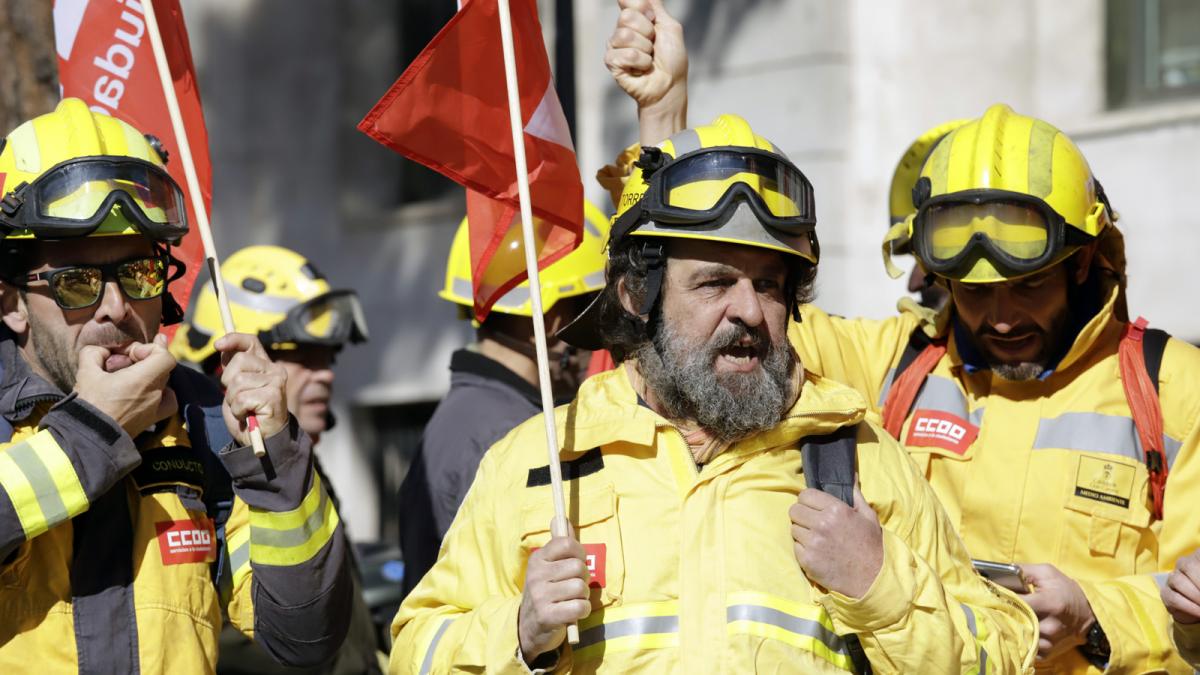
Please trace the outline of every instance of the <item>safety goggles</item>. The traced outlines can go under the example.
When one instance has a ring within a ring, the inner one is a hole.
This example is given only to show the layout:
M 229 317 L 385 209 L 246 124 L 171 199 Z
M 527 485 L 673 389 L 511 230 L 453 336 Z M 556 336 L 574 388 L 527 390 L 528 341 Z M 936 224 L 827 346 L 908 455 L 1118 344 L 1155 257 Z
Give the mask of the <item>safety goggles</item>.
M 130 157 L 97 156 L 73 159 L 57 164 L 30 183 L 19 186 L 0 201 L 0 222 L 15 230 L 29 230 L 36 238 L 56 240 L 88 236 L 96 230 L 115 208 L 142 234 L 155 241 L 176 241 L 188 232 L 184 193 L 163 168 L 150 162 Z
M 131 300 L 148 300 L 162 296 L 168 283 L 168 259 L 164 256 L 140 257 L 103 265 L 77 265 L 52 269 L 37 273 L 30 273 L 23 278 L 26 283 L 42 280 L 47 281 L 53 297 L 60 308 L 67 310 L 83 309 L 96 305 L 103 298 L 107 280 L 116 280 L 124 295 Z
M 927 271 L 949 278 L 963 278 L 979 258 L 984 257 L 1001 273 L 1011 278 L 1035 272 L 1060 259 L 1066 250 L 1089 243 L 1094 238 L 1070 224 L 1042 199 L 1023 193 L 986 189 L 964 191 L 928 198 L 920 204 L 913 222 L 913 245 Z
M 815 262 L 815 210 L 812 184 L 796 166 L 781 156 L 765 150 L 733 146 L 724 148 L 703 148 L 657 166 L 653 154 L 648 164 L 643 164 L 648 186 L 642 198 L 615 222 L 613 234 L 615 240 L 648 221 L 674 229 L 707 226 L 733 211 L 741 203 L 747 204 L 761 225 L 779 232 L 791 247 Z
M 334 290 L 311 299 L 288 310 L 284 320 L 270 329 L 259 333 L 260 340 L 269 347 L 290 344 L 302 344 L 341 347 L 347 342 L 365 342 L 368 338 L 368 330 L 362 309 L 354 290 Z

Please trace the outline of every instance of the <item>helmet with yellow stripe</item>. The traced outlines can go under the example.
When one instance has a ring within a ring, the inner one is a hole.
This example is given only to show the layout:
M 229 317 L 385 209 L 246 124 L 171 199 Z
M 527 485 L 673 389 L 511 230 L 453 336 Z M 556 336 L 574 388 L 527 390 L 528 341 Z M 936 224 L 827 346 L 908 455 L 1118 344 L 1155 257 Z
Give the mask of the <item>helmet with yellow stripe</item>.
M 89 236 L 141 235 L 155 241 L 176 243 L 189 230 L 183 193 L 164 168 L 165 154 L 155 147 L 157 140 L 145 135 L 123 121 L 91 111 L 83 100 L 68 97 L 59 103 L 55 110 L 21 124 L 4 139 L 0 159 L 0 229 L 6 239 L 37 239 L 57 240 Z
M 323 275 L 302 255 L 280 246 L 259 245 L 247 247 L 232 254 L 221 266 L 234 324 L 238 331 L 258 336 L 264 347 L 274 350 L 289 350 L 308 344 L 340 348 L 346 344 L 366 341 L 368 336 L 366 322 L 354 291 L 333 289 Z M 169 350 L 179 359 L 201 365 L 216 355 L 214 341 L 224 333 L 217 299 L 211 283 L 202 283 L 183 324 L 172 339 Z
M 667 261 L 666 245 L 673 239 L 701 240 L 766 249 L 780 253 L 803 270 L 803 274 L 789 276 L 796 289 L 809 287 L 819 257 L 813 188 L 808 179 L 771 141 L 755 133 L 747 121 L 737 115 L 723 114 L 710 124 L 681 131 L 656 147 L 644 147 L 619 200 L 610 235 L 610 265 L 632 242 L 641 241 L 637 256 L 647 272 L 638 317 L 649 317 L 658 302 Z M 560 338 L 580 348 L 601 349 L 600 327 L 607 313 L 624 311 L 602 295 L 584 313 L 559 333 Z
M 911 192 L 915 209 L 902 236 L 893 232 L 894 242 L 906 236 L 925 269 L 940 276 L 972 283 L 1000 282 L 1038 272 L 1064 260 L 1080 247 L 1097 240 L 1114 219 L 1104 193 L 1079 149 L 1065 134 L 1042 120 L 1015 113 L 1006 105 L 994 105 L 980 118 L 954 129 L 932 149 Z
M 604 287 L 605 249 L 609 231 L 609 221 L 597 207 L 585 200 L 583 237 L 579 246 L 561 259 L 554 262 L 540 273 L 543 310 L 548 311 L 560 300 L 599 291 Z M 468 316 L 473 305 L 473 291 L 468 220 L 463 218 L 454 238 L 447 261 L 444 287 L 438 296 L 463 308 L 463 317 Z M 532 312 L 528 280 L 501 296 L 490 311 L 531 318 Z M 509 229 L 508 238 L 499 245 L 501 249 L 510 248 L 520 252 L 520 227 L 514 227 Z

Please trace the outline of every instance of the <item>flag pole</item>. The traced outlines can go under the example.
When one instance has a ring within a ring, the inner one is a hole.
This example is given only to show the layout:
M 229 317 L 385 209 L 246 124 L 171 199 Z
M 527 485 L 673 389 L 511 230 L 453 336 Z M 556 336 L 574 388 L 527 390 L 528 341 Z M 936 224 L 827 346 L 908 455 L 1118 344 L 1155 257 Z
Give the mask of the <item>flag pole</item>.
M 513 42 L 513 35 L 508 0 L 498 0 L 498 5 L 511 128 L 512 132 L 525 258 L 528 277 L 543 416 L 545 423 L 548 459 L 555 514 L 552 524 L 552 535 L 558 537 L 569 536 L 565 507 L 552 392 L 550 383 L 549 364 L 536 246 L 534 234 L 530 192 L 525 151 L 523 128 Z M 569 644 L 577 644 L 579 640 L 577 624 L 571 624 L 566 627 Z
M 211 230 L 208 214 L 202 195 L 186 130 L 184 125 L 159 29 L 153 0 L 144 0 L 142 4 L 144 12 L 147 33 L 150 39 L 153 53 L 185 174 L 189 197 L 196 215 L 197 224 L 210 274 L 210 279 L 217 299 L 224 332 L 229 333 L 236 330 L 228 300 Z M 265 446 L 256 416 L 250 413 L 246 421 L 255 455 L 261 457 L 265 455 Z

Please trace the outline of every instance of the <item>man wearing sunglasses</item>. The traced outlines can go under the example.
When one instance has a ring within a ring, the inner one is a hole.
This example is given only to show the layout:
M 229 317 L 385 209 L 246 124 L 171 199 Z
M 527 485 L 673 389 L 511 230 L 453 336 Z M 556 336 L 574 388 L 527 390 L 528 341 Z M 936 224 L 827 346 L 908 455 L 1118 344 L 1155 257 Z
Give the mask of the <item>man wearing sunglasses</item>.
M 886 236 L 884 254 L 908 250 L 950 295 L 950 303 L 938 314 L 909 310 L 887 321 L 844 320 L 807 306 L 789 333 L 807 368 L 857 388 L 882 416 L 887 431 L 903 442 L 947 508 L 974 559 L 1020 564 L 1031 591 L 1021 596 L 1040 617 L 1039 667 L 1064 673 L 1188 671 L 1170 640 L 1171 619 L 1159 597 L 1159 587 L 1177 560 L 1200 544 L 1200 513 L 1194 508 L 1200 476 L 1200 350 L 1132 321 L 1127 310 L 1124 242 L 1110 205 L 1081 152 L 1067 136 L 1049 124 L 997 104 L 966 124 L 942 126 L 909 186 L 913 207 Z M 665 73 L 660 65 L 685 60 L 682 39 L 664 40 L 659 34 L 669 15 L 641 0 L 621 0 L 637 9 L 622 14 L 607 56 L 619 83 L 641 103 L 669 102 L 641 115 L 643 144 L 674 134 L 686 109 L 686 69 Z M 611 168 L 604 174 L 614 179 L 627 172 Z M 656 85 L 640 90 L 626 81 Z
M 1035 616 L 1009 593 L 980 580 L 933 493 L 898 444 L 865 416 L 866 402 L 851 389 L 807 372 L 786 339 L 789 315 L 811 296 L 819 256 L 812 186 L 798 168 L 736 115 L 722 115 L 709 125 L 688 130 L 643 154 L 624 191 L 611 230 L 605 290 L 560 336 L 581 349 L 608 348 L 619 366 L 584 382 L 573 402 L 557 409 L 566 509 L 576 537 L 551 537 L 552 499 L 541 416 L 527 421 L 487 451 L 435 565 L 403 604 L 393 624 L 392 672 L 521 672 L 525 668 L 579 672 L 866 672 L 1018 672 L 1032 664 Z M 834 448 L 848 450 L 843 475 L 812 490 Z M 579 643 L 565 645 L 566 626 L 578 621 Z
M 216 662 L 217 636 L 223 614 L 283 663 L 309 665 L 332 656 L 344 635 L 351 585 L 340 523 L 311 460 L 311 444 L 286 409 L 286 374 L 251 335 L 228 334 L 214 345 L 222 353 L 224 397 L 202 376 L 177 367 L 158 328 L 181 317 L 166 288 L 179 269 L 169 250 L 188 230 L 182 193 L 164 169 L 164 157 L 146 137 L 123 122 L 92 112 L 79 99 L 66 99 L 54 110 L 11 131 L 0 150 L 0 301 L 3 323 L 0 333 L 0 646 L 0 669 L 124 673 L 211 672 Z M 266 457 L 253 455 L 244 419 L 256 414 L 266 441 Z

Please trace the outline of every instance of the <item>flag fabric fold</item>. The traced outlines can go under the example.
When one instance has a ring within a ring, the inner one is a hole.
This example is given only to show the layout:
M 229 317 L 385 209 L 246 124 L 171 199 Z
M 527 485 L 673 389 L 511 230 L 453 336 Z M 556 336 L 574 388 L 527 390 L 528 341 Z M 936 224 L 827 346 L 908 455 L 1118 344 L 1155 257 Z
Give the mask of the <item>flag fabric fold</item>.
M 377 142 L 452 179 L 466 188 L 476 315 L 481 321 L 495 301 L 527 278 L 519 220 L 519 201 L 500 34 L 497 0 L 471 0 L 448 22 L 357 126 Z M 568 126 L 555 90 L 534 0 L 510 0 L 522 119 L 539 264 L 540 269 L 573 250 L 582 238 L 582 186 Z
M 114 116 L 159 139 L 168 155 L 167 170 L 186 193 L 188 189 L 173 129 L 146 26 L 146 20 L 141 3 L 94 0 L 55 0 L 53 15 L 62 96 L 84 99 L 94 111 Z M 184 17 L 178 0 L 153 0 L 159 28 L 206 208 L 211 214 L 211 166 L 206 129 Z M 192 230 L 172 253 L 186 265 L 186 275 L 171 284 L 171 294 L 181 305 L 186 307 L 204 256 L 201 239 L 196 229 L 196 217 L 189 198 L 186 207 Z M 173 334 L 174 326 L 163 330 Z

